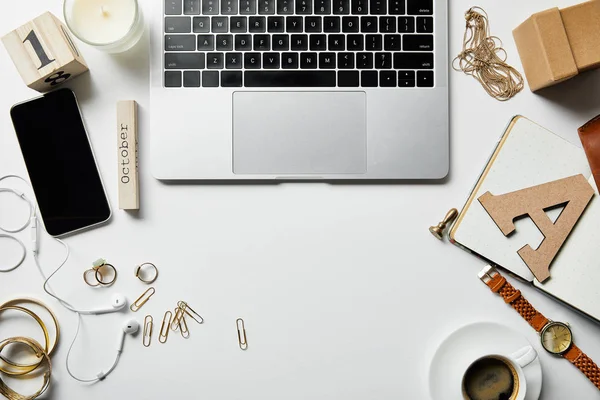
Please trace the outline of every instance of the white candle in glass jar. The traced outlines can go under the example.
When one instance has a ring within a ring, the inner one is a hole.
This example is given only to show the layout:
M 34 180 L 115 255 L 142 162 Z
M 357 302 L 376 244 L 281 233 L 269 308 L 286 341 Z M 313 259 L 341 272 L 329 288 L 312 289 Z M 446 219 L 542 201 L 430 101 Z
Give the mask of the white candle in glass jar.
M 75 36 L 84 42 L 105 51 L 115 53 L 127 50 L 135 45 L 143 34 L 144 26 L 141 11 L 138 6 L 137 0 L 64 0 L 64 14 L 67 25 Z

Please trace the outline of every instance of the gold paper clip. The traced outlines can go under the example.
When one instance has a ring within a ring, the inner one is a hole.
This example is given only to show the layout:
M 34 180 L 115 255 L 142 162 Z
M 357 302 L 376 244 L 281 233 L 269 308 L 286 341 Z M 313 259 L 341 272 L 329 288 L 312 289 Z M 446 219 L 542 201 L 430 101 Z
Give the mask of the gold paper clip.
M 190 307 L 187 303 L 183 301 L 179 301 L 178 304 L 179 308 L 180 308 L 194 320 L 199 324 L 203 324 L 204 320 L 201 316 Z
M 190 332 L 188 328 L 187 323 L 184 316 L 183 315 L 180 319 L 178 326 L 180 331 L 183 338 L 188 339 L 190 336 Z M 176 311 L 179 310 L 179 308 L 177 308 Z
M 175 313 L 174 318 L 171 324 L 171 328 L 173 331 L 177 331 L 179 327 L 180 323 L 181 320 L 184 314 L 184 310 L 183 308 L 179 306 L 178 302 L 178 307 L 175 309 Z
M 239 345 L 241 350 L 247 350 L 248 346 L 244 320 L 240 318 L 236 319 L 236 323 L 238 334 L 238 339 Z
M 171 323 L 173 315 L 171 311 L 167 311 L 164 315 L 159 336 L 159 342 L 165 344 L 167 341 L 169 333 L 169 327 Z
M 143 345 L 148 348 L 151 344 L 152 335 L 153 331 L 153 318 L 151 315 L 147 315 L 144 320 L 143 339 Z
M 135 302 L 131 304 L 130 309 L 131 311 L 136 312 L 155 294 L 155 288 L 151 287 L 143 293 Z

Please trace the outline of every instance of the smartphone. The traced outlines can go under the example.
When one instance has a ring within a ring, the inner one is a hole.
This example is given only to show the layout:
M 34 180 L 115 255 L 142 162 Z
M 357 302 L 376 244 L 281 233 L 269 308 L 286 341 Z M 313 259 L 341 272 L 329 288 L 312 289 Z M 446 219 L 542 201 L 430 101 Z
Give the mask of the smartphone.
M 111 216 L 111 210 L 75 95 L 70 89 L 61 89 L 16 105 L 11 108 L 11 117 L 28 173 L 37 201 L 42 220 L 46 230 L 52 236 L 58 237 L 107 222 Z

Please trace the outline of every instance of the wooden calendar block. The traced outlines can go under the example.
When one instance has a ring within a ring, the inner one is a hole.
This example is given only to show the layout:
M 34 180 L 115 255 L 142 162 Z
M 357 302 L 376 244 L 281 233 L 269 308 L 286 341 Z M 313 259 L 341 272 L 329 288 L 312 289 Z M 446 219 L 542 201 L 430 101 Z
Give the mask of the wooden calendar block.
M 117 104 L 117 118 L 118 172 L 119 182 L 118 186 L 119 198 L 119 208 L 123 210 L 138 210 L 140 206 L 139 196 L 138 145 L 137 103 L 131 99 L 127 101 L 119 101 Z
M 58 85 L 87 71 L 88 67 L 83 57 L 77 48 L 65 25 L 49 11 L 11 32 L 1 39 L 4 45 L 26 85 L 40 92 L 46 92 L 53 89 Z

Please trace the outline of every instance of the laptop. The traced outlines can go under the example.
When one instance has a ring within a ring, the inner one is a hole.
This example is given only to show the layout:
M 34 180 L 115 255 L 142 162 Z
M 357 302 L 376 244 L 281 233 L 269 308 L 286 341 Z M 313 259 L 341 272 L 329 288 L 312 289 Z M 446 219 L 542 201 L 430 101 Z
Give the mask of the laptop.
M 154 0 L 155 6 L 151 16 L 151 163 L 154 177 L 164 180 L 359 180 L 442 179 L 449 169 L 449 149 L 447 25 L 447 0 Z

